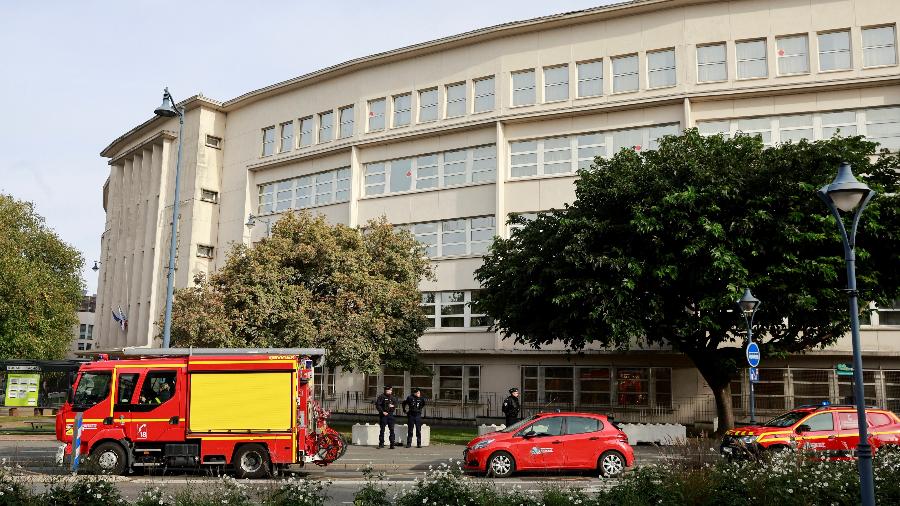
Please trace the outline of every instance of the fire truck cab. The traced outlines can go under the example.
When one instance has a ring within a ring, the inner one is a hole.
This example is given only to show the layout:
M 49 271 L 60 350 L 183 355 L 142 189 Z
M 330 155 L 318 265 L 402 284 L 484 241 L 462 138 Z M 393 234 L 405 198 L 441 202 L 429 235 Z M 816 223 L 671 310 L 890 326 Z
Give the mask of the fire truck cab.
M 324 415 L 313 398 L 313 368 L 326 352 L 320 349 L 162 349 L 126 348 L 118 360 L 103 355 L 81 366 L 68 399 L 57 415 L 56 434 L 66 456 L 72 456 L 77 418 L 81 424 L 79 455 L 88 457 L 92 469 L 111 474 L 123 474 L 137 467 L 196 468 L 209 465 L 232 466 L 238 477 L 256 478 L 269 475 L 274 468 L 313 462 L 323 466 L 342 455 L 344 442 L 340 435 L 326 426 Z

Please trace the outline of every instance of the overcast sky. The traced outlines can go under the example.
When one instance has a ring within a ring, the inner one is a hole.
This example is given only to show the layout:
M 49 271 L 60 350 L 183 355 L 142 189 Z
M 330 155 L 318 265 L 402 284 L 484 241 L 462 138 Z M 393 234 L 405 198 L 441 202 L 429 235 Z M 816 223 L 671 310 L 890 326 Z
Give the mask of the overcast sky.
M 100 237 L 106 219 L 102 207 L 102 185 L 108 175 L 108 166 L 98 153 L 113 139 L 149 118 L 161 99 L 162 88 L 168 85 L 177 101 L 200 92 L 217 100 L 228 100 L 243 93 L 357 57 L 501 23 L 615 3 L 609 0 L 465 0 L 442 1 L 414 0 L 340 0 L 328 2 L 247 0 L 224 0 L 167 2 L 156 0 L 56 0 L 24 1 L 0 0 L 0 183 L 0 192 L 35 203 L 37 210 L 62 239 L 82 251 L 85 261 L 84 278 L 92 294 L 96 289 L 96 275 L 89 269 L 100 256 Z

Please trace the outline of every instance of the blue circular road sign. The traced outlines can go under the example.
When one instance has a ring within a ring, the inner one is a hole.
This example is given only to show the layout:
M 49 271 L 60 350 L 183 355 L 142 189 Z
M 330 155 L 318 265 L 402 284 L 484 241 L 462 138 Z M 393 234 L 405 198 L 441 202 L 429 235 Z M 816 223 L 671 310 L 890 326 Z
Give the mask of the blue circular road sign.
M 761 356 L 759 346 L 754 342 L 750 342 L 746 348 L 746 355 L 749 366 L 754 368 L 759 365 Z

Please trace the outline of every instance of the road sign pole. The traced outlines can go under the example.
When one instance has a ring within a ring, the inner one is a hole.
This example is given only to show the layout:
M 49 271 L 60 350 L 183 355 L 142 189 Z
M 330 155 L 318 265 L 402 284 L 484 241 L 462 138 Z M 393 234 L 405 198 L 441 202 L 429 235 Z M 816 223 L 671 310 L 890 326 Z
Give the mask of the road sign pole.
M 77 474 L 80 461 L 81 440 L 82 432 L 83 413 L 77 413 L 74 421 L 73 430 L 72 457 L 72 473 Z
M 748 326 L 748 342 L 746 350 L 747 361 L 750 368 L 750 422 L 755 424 L 755 396 L 753 376 L 754 376 L 754 369 L 759 365 L 761 353 L 758 345 L 752 341 L 752 330 L 750 326 Z

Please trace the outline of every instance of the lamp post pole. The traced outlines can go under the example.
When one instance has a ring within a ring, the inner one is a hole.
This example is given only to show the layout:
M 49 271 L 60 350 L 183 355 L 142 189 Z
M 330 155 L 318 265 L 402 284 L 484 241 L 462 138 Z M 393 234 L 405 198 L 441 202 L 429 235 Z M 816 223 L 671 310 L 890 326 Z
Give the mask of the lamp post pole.
M 174 102 L 167 88 L 164 91 L 163 104 L 155 110 L 155 114 L 162 117 L 179 117 L 179 125 L 178 144 L 175 171 L 173 211 L 167 280 L 167 287 L 164 318 L 163 337 L 162 348 L 169 348 L 170 344 L 172 309 L 174 290 L 174 281 L 177 247 L 177 233 L 180 203 L 180 165 L 182 156 L 183 138 L 184 110 L 174 106 Z
M 856 180 L 848 163 L 844 162 L 840 166 L 838 174 L 832 183 L 821 188 L 817 193 L 829 208 L 835 218 L 842 240 L 847 273 L 847 290 L 849 298 L 853 360 L 853 385 L 857 414 L 859 440 L 857 451 L 862 506 L 875 506 L 874 494 L 873 455 L 868 439 L 868 432 L 865 408 L 863 375 L 859 329 L 858 304 L 858 294 L 856 284 L 855 259 L 855 243 L 856 233 L 861 214 L 876 192 L 864 184 Z M 849 234 L 839 211 L 849 212 L 854 211 L 851 228 Z
M 748 337 L 747 342 L 748 347 L 753 341 L 752 327 L 756 311 L 761 302 L 752 295 L 748 287 L 739 301 L 737 301 L 737 304 L 743 314 L 747 328 Z M 755 423 L 755 389 L 753 379 L 751 375 L 749 383 L 749 394 L 750 424 Z

